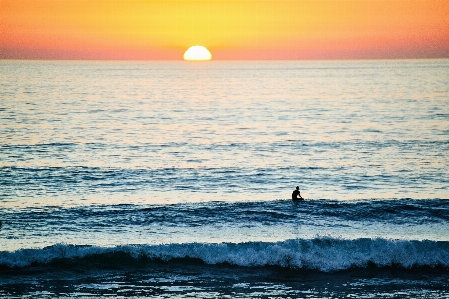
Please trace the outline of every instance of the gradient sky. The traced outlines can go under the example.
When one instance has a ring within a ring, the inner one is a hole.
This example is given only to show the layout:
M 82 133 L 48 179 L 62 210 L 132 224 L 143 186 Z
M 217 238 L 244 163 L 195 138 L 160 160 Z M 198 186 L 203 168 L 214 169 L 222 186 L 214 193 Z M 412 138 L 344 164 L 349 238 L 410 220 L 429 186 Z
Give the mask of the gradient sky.
M 0 0 L 0 58 L 25 59 L 118 59 L 181 60 L 184 52 L 191 45 L 203 45 L 212 52 L 213 59 L 359 59 L 370 58 L 449 58 L 449 0 L 318 0 L 234 1 L 228 0 L 216 1 L 198 0 L 194 1 L 96 0 Z

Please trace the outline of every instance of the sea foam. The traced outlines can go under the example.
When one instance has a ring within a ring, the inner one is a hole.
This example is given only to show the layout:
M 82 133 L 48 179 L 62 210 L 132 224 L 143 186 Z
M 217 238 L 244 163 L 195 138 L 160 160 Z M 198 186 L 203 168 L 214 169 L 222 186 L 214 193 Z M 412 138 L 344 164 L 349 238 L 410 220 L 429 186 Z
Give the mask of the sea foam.
M 393 240 L 378 238 L 373 239 L 363 238 L 353 240 L 328 237 L 318 237 L 313 239 L 298 239 L 274 242 L 220 243 L 221 244 L 205 243 L 171 244 L 155 245 L 124 245 L 113 247 L 81 246 L 62 244 L 58 244 L 40 249 L 23 249 L 11 252 L 6 251 L 0 252 L 0 266 L 11 268 L 24 267 L 36 264 L 46 264 L 63 259 L 75 262 L 80 259 L 87 258 L 91 260 L 100 259 L 104 262 L 113 264 L 119 262 L 113 255 L 118 254 L 124 254 L 133 259 L 159 260 L 165 262 L 196 259 L 210 265 L 227 264 L 250 267 L 276 266 L 297 269 L 307 269 L 325 272 L 344 270 L 354 268 L 365 268 L 369 266 L 384 267 L 394 266 L 406 269 L 417 267 L 449 267 L 449 242 L 402 240 Z

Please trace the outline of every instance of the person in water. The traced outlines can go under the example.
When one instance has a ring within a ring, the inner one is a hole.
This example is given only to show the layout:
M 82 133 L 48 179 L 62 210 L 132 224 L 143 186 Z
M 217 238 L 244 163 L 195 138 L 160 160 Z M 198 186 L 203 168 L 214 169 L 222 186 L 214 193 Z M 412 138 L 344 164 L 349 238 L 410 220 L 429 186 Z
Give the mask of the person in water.
M 305 200 L 301 197 L 299 187 L 298 185 L 296 188 L 297 189 L 293 191 L 292 196 L 292 200 Z

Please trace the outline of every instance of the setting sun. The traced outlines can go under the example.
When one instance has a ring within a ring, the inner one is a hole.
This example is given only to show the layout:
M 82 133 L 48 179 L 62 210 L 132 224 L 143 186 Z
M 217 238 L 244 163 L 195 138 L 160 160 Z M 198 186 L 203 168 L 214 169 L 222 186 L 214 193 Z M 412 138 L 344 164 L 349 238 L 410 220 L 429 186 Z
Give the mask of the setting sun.
M 183 56 L 184 60 L 189 61 L 207 61 L 212 59 L 211 52 L 210 54 L 209 50 L 202 46 L 192 46 L 185 52 Z

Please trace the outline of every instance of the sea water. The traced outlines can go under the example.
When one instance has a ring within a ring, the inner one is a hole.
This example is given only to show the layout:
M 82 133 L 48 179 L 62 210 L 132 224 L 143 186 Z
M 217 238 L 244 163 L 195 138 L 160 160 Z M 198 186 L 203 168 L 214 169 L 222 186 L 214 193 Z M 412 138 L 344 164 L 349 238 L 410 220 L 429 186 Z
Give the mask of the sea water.
M 3 61 L 0 66 L 0 296 L 11 298 L 117 297 L 152 298 L 449 298 L 449 60 L 210 62 L 203 63 L 171 62 L 23 61 Z M 291 193 L 297 185 L 306 201 L 291 202 Z

